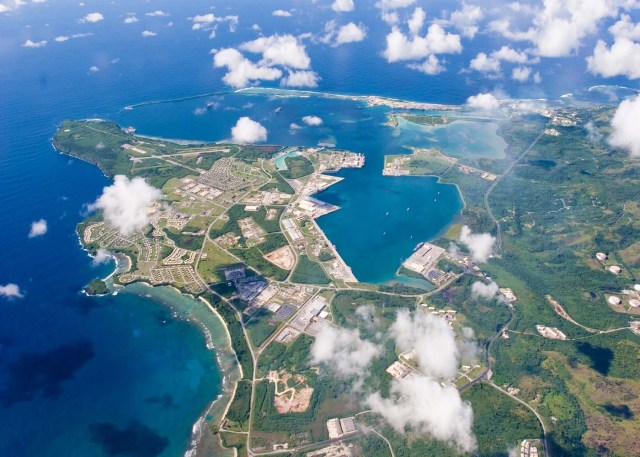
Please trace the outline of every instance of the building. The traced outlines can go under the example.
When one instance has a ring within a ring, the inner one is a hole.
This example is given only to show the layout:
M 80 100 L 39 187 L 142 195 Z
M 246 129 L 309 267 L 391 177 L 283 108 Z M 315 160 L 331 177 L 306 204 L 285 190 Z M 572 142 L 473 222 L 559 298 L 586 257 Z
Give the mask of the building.
M 344 435 L 356 432 L 357 430 L 356 422 L 354 417 L 349 417 L 341 419 L 340 420 L 340 424 Z
M 396 361 L 386 369 L 386 372 L 398 379 L 402 379 L 406 377 L 412 371 L 407 365 L 400 361 Z
M 598 260 L 602 262 L 606 260 L 607 259 L 607 255 L 605 253 L 599 252 L 595 254 L 597 259 Z
M 357 432 L 357 427 L 354 416 L 340 419 L 334 418 L 328 420 L 326 424 L 329 436 L 329 439 L 336 439 Z
M 247 275 L 246 274 L 245 267 L 242 265 L 231 267 L 224 269 L 225 281 L 232 281 L 243 278 Z
M 621 273 L 621 271 L 622 271 L 620 267 L 616 265 L 613 265 L 609 267 L 609 271 L 612 273 L 617 275 Z
M 613 295 L 608 298 L 608 302 L 612 305 L 620 305 L 621 301 L 619 297 Z
M 339 419 L 335 418 L 328 420 L 326 424 L 328 430 L 329 438 L 330 439 L 334 439 L 339 438 L 343 434 Z

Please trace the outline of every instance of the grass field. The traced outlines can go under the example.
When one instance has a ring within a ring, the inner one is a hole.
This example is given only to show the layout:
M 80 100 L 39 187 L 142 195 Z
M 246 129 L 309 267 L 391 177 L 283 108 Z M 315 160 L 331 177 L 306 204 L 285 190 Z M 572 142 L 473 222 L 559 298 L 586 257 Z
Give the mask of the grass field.
M 314 171 L 314 165 L 310 160 L 303 156 L 297 156 L 293 157 L 286 157 L 285 162 L 287 169 L 285 170 L 281 170 L 280 173 L 284 178 L 289 179 L 297 179 L 306 176 L 310 174 Z
M 198 265 L 198 272 L 207 283 L 214 283 L 224 281 L 224 273 L 220 270 L 226 266 L 238 263 L 236 259 L 231 256 L 211 242 L 205 242 L 203 254 L 206 254 L 206 259 L 200 261 Z
M 291 276 L 291 281 L 302 284 L 317 284 L 324 285 L 330 283 L 330 280 L 327 276 L 322 268 L 318 263 L 311 260 L 305 255 L 300 255 L 298 258 L 298 262 Z
M 276 330 L 280 325 L 273 320 L 273 314 L 263 309 L 260 309 L 251 319 L 246 326 L 252 345 L 257 348 L 261 346 Z

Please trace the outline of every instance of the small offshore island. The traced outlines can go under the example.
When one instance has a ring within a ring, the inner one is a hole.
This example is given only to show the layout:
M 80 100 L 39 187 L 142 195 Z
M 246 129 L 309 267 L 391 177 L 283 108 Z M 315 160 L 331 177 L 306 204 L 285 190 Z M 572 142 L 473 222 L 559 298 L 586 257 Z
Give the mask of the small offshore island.
M 400 284 L 360 284 L 315 220 L 340 208 L 313 196 L 343 179 L 328 173 L 365 166 L 365 155 L 333 148 L 222 144 L 186 144 L 134 135 L 135 131 L 104 120 L 64 121 L 52 140 L 57 150 L 97 165 L 108 176 L 142 177 L 164 195 L 148 209 L 149 226 L 124 236 L 97 212 L 77 226 L 81 242 L 93 255 L 102 249 L 129 257 L 128 271 L 119 271 L 106 283 L 96 279 L 86 290 L 96 295 L 135 282 L 170 286 L 199 298 L 225 322 L 240 371 L 227 386 L 224 411 L 206 421 L 205 440 L 193 451 L 200 456 L 222 445 L 221 455 L 363 456 L 494 455 L 558 455 L 579 451 L 586 455 L 599 446 L 628 455 L 633 449 L 640 415 L 617 422 L 616 412 L 625 397 L 640 398 L 640 312 L 639 304 L 640 245 L 638 241 L 637 161 L 590 139 L 585 124 L 605 130 L 612 113 L 610 108 L 563 108 L 541 112 L 512 113 L 499 122 L 500 134 L 508 144 L 504 158 L 461 158 L 447 150 L 411 148 L 410 153 L 385 156 L 384 176 L 434 176 L 457 186 L 466 204 L 462 215 L 440 239 L 422 241 L 397 270 L 400 275 L 434 284 L 431 291 Z M 456 359 L 455 375 L 442 377 L 436 387 L 472 407 L 472 437 L 466 440 L 428 428 L 424 433 L 405 432 L 386 417 L 375 403 L 403 405 L 397 386 L 425 376 L 420 354 L 413 348 L 384 339 L 368 373 L 358 375 L 361 392 L 376 393 L 365 398 L 348 382 L 324 368 L 313 340 L 336 334 L 334 359 L 350 359 L 350 353 L 367 349 L 362 341 L 354 349 L 337 329 L 378 341 L 376 335 L 390 331 L 403 311 L 435 319 L 459 341 L 477 348 L 472 355 Z M 402 110 L 425 110 L 427 114 L 392 113 L 386 128 L 396 128 L 399 121 L 440 128 L 456 122 L 457 110 L 431 105 L 393 103 L 372 104 Z M 597 436 L 587 431 L 593 423 L 601 423 Z M 476 246 L 480 239 L 489 247 L 481 253 Z

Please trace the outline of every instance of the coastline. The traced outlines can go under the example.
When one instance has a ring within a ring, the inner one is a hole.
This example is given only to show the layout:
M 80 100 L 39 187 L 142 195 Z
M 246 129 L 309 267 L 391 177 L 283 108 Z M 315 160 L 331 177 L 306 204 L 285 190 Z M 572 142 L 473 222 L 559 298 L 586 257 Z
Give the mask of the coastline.
M 311 96 L 343 100 L 350 100 L 367 104 L 368 107 L 385 106 L 391 108 L 422 110 L 443 110 L 447 111 L 454 110 L 460 110 L 463 105 L 452 105 L 413 101 L 375 95 L 354 95 L 315 91 L 303 90 L 284 89 L 272 87 L 248 87 L 246 88 L 238 89 L 233 93 L 253 95 L 261 95 L 266 93 L 270 93 L 276 96 L 289 97 L 311 97 Z
M 204 299 L 186 294 L 171 286 L 152 286 L 144 282 L 137 282 L 124 287 L 125 292 L 143 297 L 150 298 L 172 311 L 172 318 L 189 322 L 201 332 L 207 349 L 215 354 L 215 360 L 221 376 L 219 392 L 202 410 L 198 417 L 192 425 L 190 437 L 183 453 L 184 457 L 202 457 L 214 455 L 224 457 L 229 457 L 233 456 L 233 450 L 222 447 L 219 437 L 211 428 L 219 425 L 233 397 L 237 380 L 240 379 L 241 373 L 235 352 L 231 344 L 230 333 L 224 321 L 217 311 Z M 184 306 L 188 302 L 180 303 L 185 299 L 189 300 L 194 306 Z M 197 306 L 202 303 L 206 306 Z
M 121 291 L 142 297 L 151 298 L 162 306 L 173 311 L 172 318 L 187 321 L 195 325 L 204 337 L 206 348 L 215 353 L 216 363 L 221 374 L 220 391 L 216 397 L 208 403 L 192 426 L 189 442 L 184 451 L 184 457 L 205 457 L 213 455 L 224 457 L 233 457 L 233 449 L 224 448 L 218 435 L 211 430 L 210 425 L 217 426 L 224 418 L 235 394 L 237 381 L 242 378 L 242 369 L 231 341 L 231 333 L 220 313 L 203 297 L 196 297 L 170 285 L 155 286 L 143 281 L 135 281 L 126 285 L 117 285 L 117 289 L 110 280 L 110 293 L 116 295 Z M 182 308 L 167 297 L 162 296 L 163 289 L 177 295 L 205 305 L 207 316 L 198 316 Z M 109 257 L 115 261 L 115 268 L 102 281 L 108 281 L 120 272 L 127 272 L 131 267 L 131 260 L 124 254 L 109 252 Z M 82 243 L 82 239 L 78 235 L 78 242 L 89 257 L 94 258 Z M 107 295 L 89 295 L 83 289 L 83 293 L 89 297 L 99 297 Z M 214 322 L 205 322 L 210 315 L 213 315 Z
M 127 255 L 109 251 L 109 257 L 115 261 L 114 270 L 102 279 L 110 285 L 110 294 L 117 295 L 120 291 L 147 298 L 153 297 L 160 305 L 173 311 L 172 318 L 187 321 L 195 325 L 204 337 L 207 350 L 215 352 L 215 360 L 221 376 L 220 391 L 216 397 L 208 403 L 191 427 L 191 435 L 187 446 L 184 450 L 184 457 L 207 457 L 213 454 L 222 457 L 234 457 L 233 449 L 223 447 L 220 438 L 210 427 L 212 425 L 216 427 L 221 423 L 234 397 L 238 379 L 242 379 L 242 369 L 232 345 L 231 336 L 228 327 L 220 314 L 206 299 L 183 292 L 171 285 L 154 286 L 144 281 L 137 281 L 124 285 L 114 285 L 113 278 L 116 274 L 130 271 L 131 261 Z M 195 303 L 203 303 L 210 314 L 206 316 L 193 316 L 179 304 L 162 295 L 162 290 L 168 290 L 177 296 L 187 298 Z M 83 245 L 81 235 L 76 231 L 78 243 L 91 259 L 96 257 Z M 82 293 L 89 297 L 99 297 L 108 295 L 89 295 L 83 288 Z M 205 317 L 212 316 L 214 320 L 207 325 Z M 180 311 L 186 315 L 180 316 Z
M 357 279 L 353 273 L 351 268 L 344 260 L 339 253 L 337 249 L 333 243 L 329 239 L 321 228 L 316 219 L 312 219 L 313 224 L 315 229 L 322 237 L 331 250 L 332 253 L 341 264 L 343 268 L 351 274 L 353 281 L 343 281 L 346 283 L 358 283 Z

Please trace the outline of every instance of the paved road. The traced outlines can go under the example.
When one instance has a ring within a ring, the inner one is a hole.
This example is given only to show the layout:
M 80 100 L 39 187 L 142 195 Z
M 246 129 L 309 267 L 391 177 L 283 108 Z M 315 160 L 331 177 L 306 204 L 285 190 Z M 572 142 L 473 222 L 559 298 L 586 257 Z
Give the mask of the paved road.
M 491 369 L 491 364 L 490 351 L 493 344 L 500 336 L 502 332 L 507 330 L 509 326 L 512 322 L 514 318 L 514 314 L 512 309 L 508 306 L 509 314 L 509 320 L 499 328 L 495 334 L 488 339 L 485 343 L 485 368 L 481 374 L 473 380 L 459 388 L 459 391 L 462 392 L 466 390 L 474 385 L 487 379 L 487 375 Z

